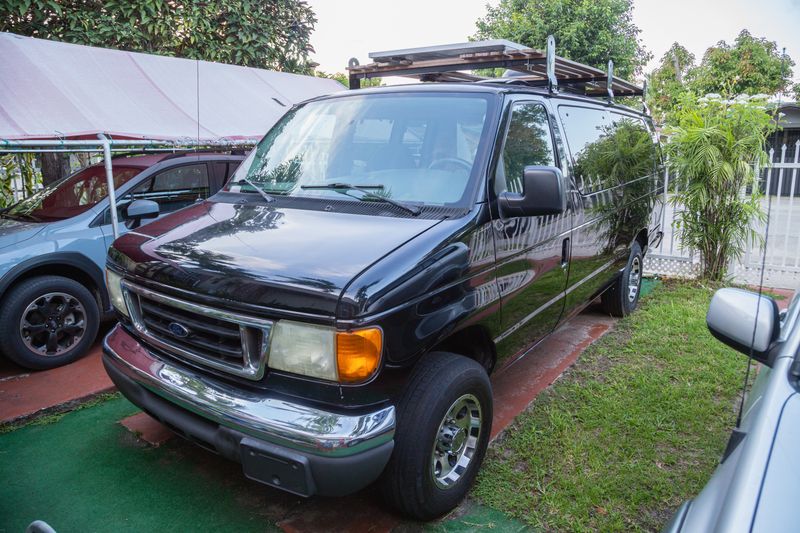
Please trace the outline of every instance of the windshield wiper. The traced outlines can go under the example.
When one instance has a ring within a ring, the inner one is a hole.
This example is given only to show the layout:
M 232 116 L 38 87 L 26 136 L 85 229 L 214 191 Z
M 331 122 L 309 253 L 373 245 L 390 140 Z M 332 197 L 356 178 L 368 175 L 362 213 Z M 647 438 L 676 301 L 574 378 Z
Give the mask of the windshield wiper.
M 419 215 L 422 211 L 418 207 L 412 206 L 375 193 L 370 189 L 384 189 L 384 185 L 379 184 L 373 185 L 362 185 L 358 186 L 346 183 L 337 182 L 333 183 L 317 185 L 301 185 L 301 189 L 339 190 L 337 189 L 354 190 L 361 191 L 365 195 L 357 199 L 364 201 L 368 198 L 376 201 L 388 203 L 406 211 L 415 216 Z
M 257 191 L 262 197 L 266 202 L 270 203 L 276 200 L 275 198 L 262 189 L 246 177 L 242 177 L 237 183 L 240 184 L 243 182 L 249 185 Z
M 41 222 L 41 219 L 31 214 L 27 214 L 23 213 L 19 214 L 11 214 L 5 211 L 8 210 L 0 211 L 0 217 L 7 218 L 12 220 L 23 221 L 28 221 Z

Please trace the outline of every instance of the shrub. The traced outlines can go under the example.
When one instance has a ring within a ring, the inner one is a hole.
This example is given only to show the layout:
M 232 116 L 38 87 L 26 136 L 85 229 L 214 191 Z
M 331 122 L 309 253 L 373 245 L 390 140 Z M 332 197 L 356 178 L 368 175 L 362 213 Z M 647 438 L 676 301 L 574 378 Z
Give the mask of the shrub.
M 677 193 L 671 199 L 676 208 L 675 226 L 684 245 L 699 252 L 702 263 L 702 277 L 718 281 L 725 277 L 730 260 L 740 258 L 747 243 L 760 243 L 762 238 L 754 227 L 754 222 L 766 220 L 761 204 L 756 169 L 770 164 L 764 148 L 767 136 L 774 128 L 774 122 L 765 107 L 766 96 L 725 98 L 714 94 L 700 98 L 686 92 L 681 97 L 673 119 L 674 126 L 667 128 L 668 141 L 666 145 L 669 166 L 676 178 Z

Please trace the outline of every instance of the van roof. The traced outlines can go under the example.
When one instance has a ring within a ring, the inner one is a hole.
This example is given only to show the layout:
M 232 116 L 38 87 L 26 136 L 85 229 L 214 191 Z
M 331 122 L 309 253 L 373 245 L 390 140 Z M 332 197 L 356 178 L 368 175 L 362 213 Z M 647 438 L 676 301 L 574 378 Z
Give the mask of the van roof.
M 645 117 L 649 117 L 649 113 L 621 104 L 565 91 L 552 93 L 545 87 L 533 87 L 506 83 L 503 78 L 496 81 L 488 80 L 480 83 L 470 82 L 425 82 L 386 86 L 372 87 L 341 92 L 319 97 L 314 100 L 324 100 L 345 98 L 373 94 L 395 93 L 399 94 L 416 92 L 433 93 L 437 92 L 448 93 L 486 93 L 499 95 L 510 94 L 531 94 L 551 99 L 580 102 L 584 105 L 595 107 L 615 109 Z

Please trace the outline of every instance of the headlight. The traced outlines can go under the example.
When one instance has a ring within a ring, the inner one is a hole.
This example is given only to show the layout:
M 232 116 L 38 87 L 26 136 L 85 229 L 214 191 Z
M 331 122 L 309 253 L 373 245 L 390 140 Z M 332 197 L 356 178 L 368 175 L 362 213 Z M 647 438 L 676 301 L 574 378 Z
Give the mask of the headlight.
M 276 323 L 273 329 L 268 364 L 270 368 L 327 380 L 353 383 L 366 380 L 374 374 L 379 365 L 382 346 L 382 331 L 377 328 L 368 328 L 347 332 L 338 332 L 329 327 L 305 324 L 291 321 L 281 320 Z
M 125 301 L 122 290 L 122 277 L 115 272 L 107 268 L 106 271 L 106 276 L 107 288 L 110 300 L 115 309 L 122 314 L 128 317 L 130 316 Z

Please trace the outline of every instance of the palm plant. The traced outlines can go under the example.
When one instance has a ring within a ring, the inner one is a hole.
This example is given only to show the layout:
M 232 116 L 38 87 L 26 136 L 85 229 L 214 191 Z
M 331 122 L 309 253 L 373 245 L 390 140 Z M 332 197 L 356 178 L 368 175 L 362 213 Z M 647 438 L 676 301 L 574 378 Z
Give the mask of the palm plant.
M 761 243 L 762 238 L 753 222 L 763 222 L 766 218 L 762 206 L 757 170 L 769 164 L 768 156 L 764 150 L 767 135 L 775 128 L 774 121 L 766 110 L 764 98 L 740 96 L 730 100 L 713 94 L 700 98 L 688 93 L 682 96 L 674 117 L 675 125 L 667 129 L 669 140 L 666 146 L 669 166 L 675 176 L 676 191 L 671 200 L 676 209 L 675 225 L 684 246 L 699 251 L 702 263 L 702 277 L 719 282 L 725 277 L 730 261 L 740 258 L 748 243 Z

